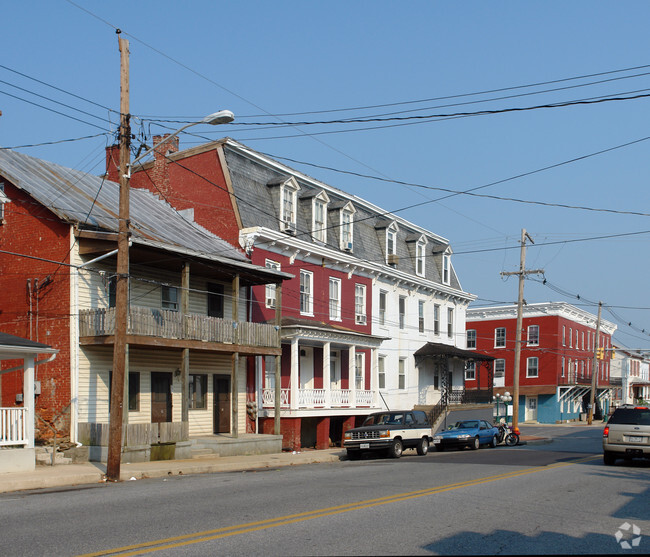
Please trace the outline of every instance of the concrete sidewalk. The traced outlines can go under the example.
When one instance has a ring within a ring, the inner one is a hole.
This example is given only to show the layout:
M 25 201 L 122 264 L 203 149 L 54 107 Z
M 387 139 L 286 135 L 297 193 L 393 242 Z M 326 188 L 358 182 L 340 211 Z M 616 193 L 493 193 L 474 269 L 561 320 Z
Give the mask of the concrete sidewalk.
M 121 468 L 121 481 L 126 481 L 169 476 L 253 470 L 315 463 L 334 462 L 347 459 L 345 449 L 333 448 L 324 450 L 308 450 L 294 453 L 288 452 L 260 455 L 233 456 L 223 457 L 218 456 L 184 460 L 153 461 L 138 463 L 122 463 Z M 103 483 L 106 469 L 104 463 L 87 462 L 85 463 L 50 466 L 37 466 L 33 472 L 20 472 L 0 474 L 0 493 L 26 490 L 52 488 L 88 484 Z M 531 435 L 521 435 L 521 445 L 535 445 L 551 443 L 553 438 Z
M 295 453 L 287 452 L 271 454 L 222 457 L 216 455 L 212 458 L 203 457 L 198 459 L 155 461 L 130 464 L 124 462 L 120 468 L 121 481 L 137 480 L 147 478 L 166 477 L 172 475 L 181 475 L 241 471 L 326 462 L 337 462 L 344 458 L 345 450 L 338 448 L 323 450 L 309 450 Z M 105 482 L 104 476 L 106 467 L 103 463 L 86 462 L 86 463 L 51 466 L 37 466 L 33 472 L 20 472 L 0 474 L 0 493 L 24 490 L 39 489 L 99 483 Z

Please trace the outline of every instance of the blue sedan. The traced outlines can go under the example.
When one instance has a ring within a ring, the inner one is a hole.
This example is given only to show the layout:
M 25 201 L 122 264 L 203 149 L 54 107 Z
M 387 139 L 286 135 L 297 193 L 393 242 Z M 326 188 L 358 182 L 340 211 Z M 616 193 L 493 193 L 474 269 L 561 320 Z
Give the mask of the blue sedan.
M 490 423 L 484 420 L 466 420 L 457 422 L 447 430 L 437 433 L 433 438 L 433 444 L 437 451 L 441 451 L 447 448 L 460 448 L 469 447 L 473 449 L 479 449 L 480 445 L 488 445 L 492 447 L 496 447 L 498 440 L 498 429 Z

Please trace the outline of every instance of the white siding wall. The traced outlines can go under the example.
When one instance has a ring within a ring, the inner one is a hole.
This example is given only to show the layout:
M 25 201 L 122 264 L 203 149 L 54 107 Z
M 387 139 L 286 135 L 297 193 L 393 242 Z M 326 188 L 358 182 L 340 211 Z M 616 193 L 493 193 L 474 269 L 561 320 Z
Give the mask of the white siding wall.
M 440 398 L 431 392 L 433 385 L 420 385 L 419 369 L 415 365 L 413 353 L 428 342 L 444 343 L 464 349 L 466 345 L 465 332 L 465 318 L 466 306 L 458 304 L 444 295 L 404 288 L 379 279 L 373 282 L 373 308 L 372 333 L 390 338 L 383 341 L 378 351 L 379 355 L 385 356 L 386 386 L 381 392 L 390 408 L 410 408 L 415 404 L 424 402 L 424 398 Z M 386 317 L 384 326 L 379 324 L 379 291 L 386 291 Z M 406 378 L 406 388 L 402 390 L 398 388 L 399 358 L 405 358 Z M 405 325 L 403 329 L 399 329 L 399 301 L 401 295 L 406 298 Z M 440 325 L 439 334 L 434 334 L 434 304 L 440 305 Z M 454 308 L 454 319 L 452 337 L 448 336 L 447 321 L 449 308 Z M 424 300 L 424 332 L 419 332 L 419 300 Z M 454 387 L 462 387 L 462 370 L 454 368 Z M 433 375 L 430 369 L 422 372 L 423 380 Z

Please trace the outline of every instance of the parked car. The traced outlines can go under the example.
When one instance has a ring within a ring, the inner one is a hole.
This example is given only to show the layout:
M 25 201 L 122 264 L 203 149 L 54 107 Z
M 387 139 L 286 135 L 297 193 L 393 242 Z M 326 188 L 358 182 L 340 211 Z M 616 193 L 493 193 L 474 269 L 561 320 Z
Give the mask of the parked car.
M 650 458 L 650 406 L 621 405 L 617 408 L 609 419 L 603 433 L 603 460 L 606 465 L 613 465 L 617 458 L 631 459 L 636 458 Z
M 344 434 L 344 446 L 350 459 L 358 459 L 365 451 L 387 451 L 390 457 L 399 458 L 402 454 L 404 449 L 414 448 L 420 456 L 427 454 L 430 445 L 432 432 L 430 423 L 425 412 L 419 411 L 388 411 L 371 414 L 365 419 L 362 426 L 348 430 Z
M 437 433 L 433 438 L 433 444 L 438 452 L 449 448 L 461 448 L 468 447 L 473 449 L 477 449 L 482 445 L 488 444 L 492 447 L 497 447 L 499 432 L 497 427 L 487 421 L 475 419 L 477 420 L 465 420 L 457 422 L 447 430 Z

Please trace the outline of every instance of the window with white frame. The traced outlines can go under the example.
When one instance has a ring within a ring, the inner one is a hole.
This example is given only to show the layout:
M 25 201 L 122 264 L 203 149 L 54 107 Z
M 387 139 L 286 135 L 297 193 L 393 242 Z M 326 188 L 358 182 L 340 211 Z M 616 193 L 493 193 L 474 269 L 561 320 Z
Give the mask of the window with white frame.
M 304 315 L 313 315 L 313 273 L 301 269 L 300 274 L 300 313 Z
M 386 357 L 381 354 L 378 358 L 378 389 L 386 389 L 386 370 L 385 372 Z
M 454 334 L 454 309 L 452 308 L 448 308 L 447 313 L 447 333 L 449 338 L 453 338 Z
M 494 376 L 495 378 L 499 377 L 504 377 L 505 375 L 505 359 L 498 359 L 494 360 Z
M 561 359 L 561 377 L 565 377 L 565 358 L 564 355 Z
M 188 383 L 189 409 L 207 409 L 207 374 L 190 374 Z
M 563 325 L 562 328 L 562 346 L 566 346 L 566 326 Z
M 529 325 L 527 331 L 527 346 L 539 346 L 539 325 Z
M 162 286 L 161 305 L 162 309 L 174 311 L 178 311 L 179 300 L 178 299 L 178 288 L 169 286 Z
M 327 210 L 327 206 L 329 199 L 325 192 L 322 192 L 313 199 L 312 214 L 312 234 L 314 239 L 320 242 L 326 243 L 327 237 L 327 225 L 326 220 Z
M 398 312 L 399 316 L 399 328 L 404 330 L 405 326 L 406 306 L 406 297 L 400 295 L 399 300 Z
M 379 295 L 379 317 L 378 315 L 380 325 L 385 325 L 386 321 L 387 297 L 387 292 L 380 290 Z
M 275 380 L 276 360 L 276 356 L 264 356 L 264 388 L 269 389 L 275 389 Z
M 538 358 L 536 357 L 531 357 L 527 358 L 527 377 L 538 377 Z
M 393 223 L 386 228 L 386 262 L 391 264 L 391 256 L 394 256 L 396 254 L 397 240 L 397 235 L 398 229 L 397 224 Z
M 281 217 L 282 229 L 289 232 L 295 232 L 296 228 L 297 206 L 297 193 L 300 188 L 295 179 L 289 179 L 281 187 Z
M 365 389 L 365 353 L 361 352 L 357 352 L 355 355 L 355 387 L 357 390 L 361 390 Z
M 443 284 L 448 285 L 450 284 L 451 267 L 450 258 L 450 254 L 443 254 L 442 261 L 443 270 L 443 274 L 442 278 Z
M 466 331 L 466 341 L 467 349 L 476 349 L 476 330 L 474 330 L 470 329 Z
M 426 261 L 425 256 L 425 252 L 427 243 L 426 238 L 422 237 L 416 244 L 416 274 L 419 276 L 425 276 L 425 265 Z
M 366 285 L 360 284 L 355 284 L 355 324 L 366 324 Z
M 418 328 L 420 333 L 424 333 L 425 329 L 424 312 L 425 304 L 424 300 L 418 300 Z
M 475 380 L 476 378 L 476 362 L 474 361 L 467 361 L 465 368 L 465 380 Z
M 406 359 L 400 357 L 398 365 L 398 390 L 406 390 Z
M 353 248 L 353 216 L 355 212 L 354 206 L 349 202 L 341 211 L 340 220 L 341 240 L 341 248 L 347 251 L 351 251 Z
M 441 306 L 438 304 L 434 304 L 434 334 L 439 336 L 440 332 L 440 318 Z
M 569 347 L 573 348 L 573 333 L 572 328 L 569 328 Z
M 331 320 L 341 321 L 341 280 L 330 276 L 329 283 L 329 316 Z
M 265 306 L 268 308 L 276 308 L 276 296 L 277 284 L 267 284 L 265 287 Z M 265 267 L 273 270 L 280 271 L 280 263 L 267 259 L 265 262 Z
M 495 342 L 494 344 L 495 348 L 504 348 L 506 345 L 506 327 L 499 327 L 495 329 Z

